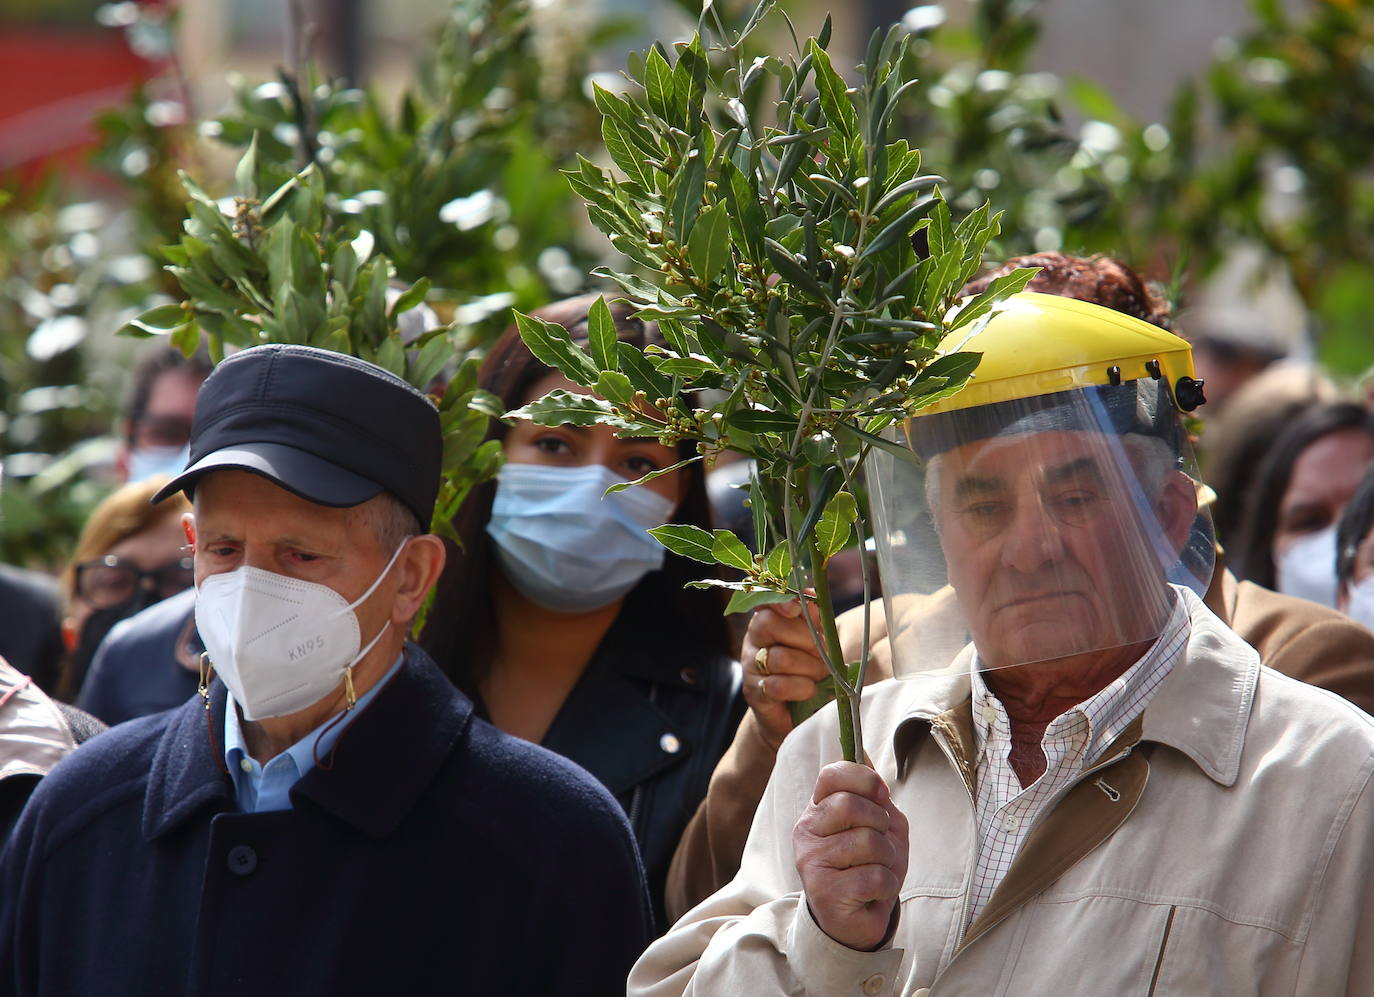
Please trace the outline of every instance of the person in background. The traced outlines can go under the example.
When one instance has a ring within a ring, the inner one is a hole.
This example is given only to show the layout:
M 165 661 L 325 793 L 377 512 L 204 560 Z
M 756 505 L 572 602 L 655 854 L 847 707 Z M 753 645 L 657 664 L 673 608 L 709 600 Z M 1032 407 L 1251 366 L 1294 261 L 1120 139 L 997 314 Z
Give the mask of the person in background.
M 147 352 L 136 363 L 129 384 L 121 430 L 121 444 L 116 454 L 116 474 L 122 482 L 138 482 L 159 474 L 173 476 L 185 467 L 192 418 L 198 389 L 211 370 L 209 358 L 202 350 L 188 358 L 180 350 L 159 344 Z
M 1374 465 L 1366 472 L 1355 492 L 1342 513 L 1337 528 L 1337 557 L 1335 566 L 1337 582 L 1337 609 L 1374 632 Z
M 1219 543 L 1225 550 L 1236 546 L 1246 503 L 1258 468 L 1280 434 L 1299 411 L 1316 402 L 1333 403 L 1342 400 L 1336 385 L 1316 367 L 1293 360 L 1271 366 L 1239 388 L 1223 411 L 1213 414 L 1208 405 L 1198 444 L 1204 478 L 1217 494 L 1211 512 Z
M 1274 441 L 1251 485 L 1237 542 L 1227 553 L 1238 575 L 1256 584 L 1331 607 L 1336 605 L 1337 522 L 1374 457 L 1374 415 L 1354 403 L 1314 404 L 1298 413 Z
M 0 563 L 0 656 L 23 674 L 30 676 L 38 688 L 57 695 L 65 652 L 61 627 L 57 585 L 47 574 Z
M 83 528 L 72 555 L 59 580 L 65 611 L 61 629 L 69 657 L 59 688 L 59 697 L 71 700 L 81 688 L 98 647 L 115 624 L 164 599 L 192 587 L 192 563 L 180 521 L 190 507 L 183 497 L 154 506 L 150 499 L 169 478 L 163 475 L 124 485 L 96 505 Z
M 636 833 L 662 931 L 662 885 L 671 856 L 743 711 L 738 668 L 716 590 L 683 589 L 684 582 L 701 576 L 696 563 L 667 552 L 645 530 L 672 521 L 711 529 L 701 461 L 623 491 L 604 496 L 609 486 L 665 469 L 694 454 L 641 438 L 617 438 L 608 427 L 548 427 L 519 421 L 494 426 L 491 436 L 502 441 L 507 461 L 495 482 L 476 489 L 454 519 L 463 552 L 449 560 L 422 641 L 455 682 L 497 727 L 564 755 L 594 774 L 618 798 Z M 533 358 L 513 327 L 493 346 L 478 379 L 512 410 L 555 389 L 586 392 Z M 578 343 L 586 343 L 588 314 L 595 295 L 550 304 L 535 314 L 567 328 Z M 615 303 L 611 308 L 620 341 L 637 351 L 655 340 L 656 330 L 632 318 L 630 308 Z
M 80 710 L 50 698 L 27 676 L 0 657 L 0 848 L 40 779 L 77 746 L 106 729 L 104 724 Z
M 195 558 L 198 624 L 215 678 L 183 707 L 122 725 L 57 765 L 33 793 L 0 858 L 0 995 L 30 997 L 87 994 L 605 994 L 620 990 L 629 963 L 650 937 L 648 898 L 634 841 L 620 808 L 597 782 L 570 762 L 484 724 L 407 633 L 443 566 L 445 547 L 426 530 L 439 489 L 443 444 L 438 413 L 429 398 L 386 370 L 355 358 L 304 346 L 266 345 L 239 352 L 219 365 L 198 396 L 188 468 L 157 495 L 191 492 L 195 512 L 184 521 Z

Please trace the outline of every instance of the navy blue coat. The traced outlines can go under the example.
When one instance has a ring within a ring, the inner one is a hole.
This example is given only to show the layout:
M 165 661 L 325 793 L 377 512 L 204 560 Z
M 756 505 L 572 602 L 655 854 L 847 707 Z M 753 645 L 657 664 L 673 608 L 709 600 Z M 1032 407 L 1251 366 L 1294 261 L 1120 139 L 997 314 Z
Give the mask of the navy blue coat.
M 629 967 L 650 938 L 650 916 L 637 849 L 619 806 L 595 780 L 563 758 L 501 733 L 472 715 L 471 705 L 418 649 L 411 646 L 406 664 L 339 738 L 332 769 L 312 768 L 291 791 L 293 810 L 261 814 L 236 813 L 220 745 L 226 694 L 216 682 L 209 715 L 197 699 L 169 712 L 129 722 L 82 746 L 41 782 L 0 859 L 0 994 L 80 995 L 545 994 L 622 994 Z

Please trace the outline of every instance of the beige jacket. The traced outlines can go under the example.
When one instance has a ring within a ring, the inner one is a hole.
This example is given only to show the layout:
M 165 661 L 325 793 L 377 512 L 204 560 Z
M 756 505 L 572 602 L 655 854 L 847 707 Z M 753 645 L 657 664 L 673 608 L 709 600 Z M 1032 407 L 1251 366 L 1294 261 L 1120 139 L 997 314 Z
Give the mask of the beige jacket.
M 1207 606 L 1259 653 L 1264 664 L 1292 677 L 1338 693 L 1368 712 L 1374 712 L 1374 634 L 1342 614 L 1308 601 L 1277 593 L 1240 580 L 1219 565 L 1205 599 Z M 666 890 L 666 907 L 673 921 L 731 880 L 737 871 L 749 826 L 774 764 L 775 752 L 762 738 L 751 712 L 744 717 L 728 750 L 718 764 L 705 797 L 681 838 L 670 869 Z M 871 653 L 867 681 L 871 683 L 892 676 L 891 654 L 882 604 L 873 605 L 870 623 Z M 844 613 L 837 622 L 847 658 L 858 658 L 863 630 L 861 608 Z
M 1190 595 L 1192 631 L 1184 658 L 1165 681 L 1147 711 L 1041 821 L 978 921 L 961 931 L 975 855 L 973 736 L 967 677 L 881 683 L 863 697 L 868 751 L 910 822 L 910 865 L 901 896 L 901 917 L 891 946 L 874 954 L 851 951 L 821 933 L 808 913 L 793 862 L 790 830 L 812 794 L 818 769 L 839 757 L 834 711 L 820 712 L 786 739 L 748 839 L 739 875 L 647 950 L 629 977 L 629 995 L 707 994 L 928 995 L 1305 995 L 1374 994 L 1374 721 L 1338 697 L 1260 667 L 1258 655 Z
M 71 730 L 52 700 L 35 685 L 30 683 L 11 696 L 0 709 L 0 780 L 16 777 L 42 777 L 76 746 Z M 26 677 L 0 657 L 0 699 L 10 692 Z

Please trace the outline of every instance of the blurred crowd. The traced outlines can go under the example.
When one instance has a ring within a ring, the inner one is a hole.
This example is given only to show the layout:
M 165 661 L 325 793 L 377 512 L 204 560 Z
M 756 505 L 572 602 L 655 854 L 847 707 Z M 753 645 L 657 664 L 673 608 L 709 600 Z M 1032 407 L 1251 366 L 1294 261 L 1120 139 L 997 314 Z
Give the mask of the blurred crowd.
M 807 669 L 798 606 L 770 607 L 732 629 L 717 590 L 683 587 L 704 572 L 645 533 L 663 523 L 747 528 L 745 463 L 675 465 L 693 452 L 592 427 L 491 423 L 507 459 L 497 478 L 472 493 L 452 521 L 459 543 L 427 537 L 434 485 L 424 400 L 362 365 L 334 372 L 309 349 L 261 347 L 212 365 L 158 344 L 130 371 L 117 466 L 121 484 L 91 514 L 58 577 L 0 566 L 0 839 L 10 836 L 0 873 L 0 994 L 122 992 L 201 992 L 344 993 L 387 984 L 387 963 L 350 947 L 322 957 L 308 923 L 354 938 L 345 918 L 397 890 L 415 915 L 372 928 L 405 966 L 398 992 L 430 992 L 421 951 L 446 944 L 432 926 L 468 890 L 492 919 L 452 942 L 468 958 L 505 967 L 489 975 L 468 966 L 452 980 L 461 992 L 547 993 L 613 993 L 645 947 L 735 878 L 775 754 L 793 730 L 787 703 L 811 696 L 818 676 Z M 1277 669 L 1374 711 L 1374 417 L 1365 398 L 1301 357 L 1292 337 L 1259 335 L 1256 324 L 1202 308 L 1173 317 L 1150 287 L 1119 262 L 1042 254 L 1008 263 L 1043 268 L 1031 289 L 1093 303 L 1186 337 L 1207 400 L 1185 425 L 1201 461 L 1196 501 L 1216 526 L 1207 606 Z M 585 391 L 536 360 L 512 327 L 488 352 L 479 381 L 511 410 L 557 389 Z M 301 692 L 259 654 L 273 640 L 291 663 L 300 648 L 282 643 L 316 609 L 333 629 L 355 619 L 349 651 Z M 368 543 L 368 577 L 347 586 L 318 567 L 342 555 L 311 535 L 298 542 L 258 533 L 288 514 L 340 545 Z M 308 829 L 292 840 L 288 869 L 273 865 L 272 840 L 285 823 L 233 824 L 235 817 L 333 809 L 362 830 Z M 678 965 L 682 924 L 637 967 L 631 992 L 682 992 L 697 952 Z M 861 548 L 831 564 L 840 609 L 862 601 Z M 591 295 L 541 310 L 586 349 Z M 892 607 L 862 636 L 855 613 L 842 617 L 842 637 L 883 659 Z M 657 342 L 657 329 L 613 301 L 618 339 L 639 351 Z M 61 903 L 73 888 L 94 911 L 124 909 L 130 924 L 93 928 Z M 236 933 L 249 882 L 271 928 Z M 285 899 L 296 881 L 325 892 L 328 910 Z M 213 948 L 214 917 L 239 947 L 238 962 Z M 42 934 L 61 922 L 78 940 L 65 955 Z M 229 873 L 198 871 L 223 844 Z M 642 487 L 608 494 L 608 486 L 663 471 Z M 381 495 L 398 504 L 344 522 Z M 750 839 L 751 850 L 791 847 L 787 828 L 778 842 Z M 122 863 L 150 892 L 132 900 Z M 373 389 L 391 416 L 355 403 Z M 489 728 L 548 753 L 522 753 Z M 343 775 L 375 795 L 354 801 Z M 417 712 L 394 715 L 405 689 Z M 332 881 L 309 852 L 337 863 Z

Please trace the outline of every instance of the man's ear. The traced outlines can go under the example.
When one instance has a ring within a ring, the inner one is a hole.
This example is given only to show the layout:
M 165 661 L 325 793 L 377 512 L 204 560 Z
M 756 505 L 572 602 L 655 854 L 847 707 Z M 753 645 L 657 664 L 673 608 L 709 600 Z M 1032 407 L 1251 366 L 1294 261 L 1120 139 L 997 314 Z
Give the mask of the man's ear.
M 187 543 L 194 553 L 196 541 L 195 523 L 194 514 L 190 512 L 182 513 L 181 523 Z
M 439 578 L 446 560 L 446 549 L 441 539 L 431 534 L 410 537 L 398 558 L 394 571 L 398 574 L 399 582 L 391 615 L 392 622 L 403 629 L 408 626 L 419 610 L 429 592 Z
M 1167 475 L 1163 483 L 1157 506 L 1158 515 L 1171 549 L 1176 552 L 1181 552 L 1186 544 L 1198 511 L 1196 486 L 1192 479 L 1182 471 L 1174 470 Z

